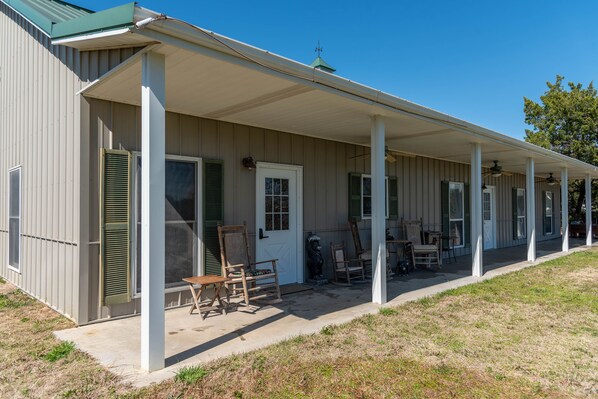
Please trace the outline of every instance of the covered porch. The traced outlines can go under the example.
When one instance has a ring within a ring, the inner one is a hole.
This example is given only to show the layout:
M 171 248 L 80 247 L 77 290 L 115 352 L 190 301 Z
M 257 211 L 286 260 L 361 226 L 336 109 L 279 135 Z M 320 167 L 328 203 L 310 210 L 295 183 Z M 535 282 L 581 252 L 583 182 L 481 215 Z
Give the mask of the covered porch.
M 282 303 L 275 306 L 255 307 L 240 307 L 226 315 L 212 313 L 203 321 L 196 313 L 189 315 L 187 307 L 165 311 L 165 368 L 151 373 L 143 372 L 140 367 L 140 341 L 141 317 L 129 317 L 56 332 L 60 339 L 74 341 L 77 347 L 98 359 L 100 363 L 135 386 L 143 386 L 172 377 L 182 367 L 213 360 L 233 354 L 250 351 L 304 334 L 318 333 L 325 326 L 344 323 L 362 315 L 378 312 L 381 306 L 371 302 L 371 283 L 342 287 L 330 284 L 305 291 L 284 295 Z M 388 306 L 396 306 L 450 289 L 477 282 L 531 266 L 527 259 L 527 246 L 521 246 L 485 251 L 484 258 L 486 272 L 483 277 L 471 277 L 471 256 L 459 256 L 456 262 L 444 264 L 440 271 L 419 270 L 405 276 L 396 276 L 387 282 Z M 560 239 L 538 242 L 536 264 L 563 256 Z M 570 239 L 571 252 L 587 249 L 585 239 Z
M 464 276 L 475 282 L 491 265 L 491 260 L 483 261 L 482 187 L 493 163 L 500 161 L 499 177 L 503 171 L 526 177 L 525 189 L 521 188 L 521 207 L 514 217 L 521 222 L 516 238 L 527 241 L 527 262 L 536 260 L 536 179 L 561 172 L 563 252 L 568 251 L 567 183 L 569 178 L 585 178 L 588 185 L 598 173 L 595 167 L 406 101 L 402 99 L 212 33 L 160 14 L 138 9 L 135 25 L 124 32 L 106 34 L 101 37 L 73 37 L 59 42 L 79 49 L 144 44 L 143 49 L 79 92 L 86 101 L 102 101 L 138 107 L 140 116 L 140 152 L 145 164 L 139 180 L 140 216 L 140 291 L 148 294 L 141 297 L 141 326 L 131 327 L 132 342 L 125 348 L 134 348 L 133 365 L 141 355 L 141 369 L 155 371 L 172 364 L 175 354 L 197 352 L 202 359 L 211 356 L 210 345 L 172 348 L 169 334 L 182 337 L 182 332 L 167 330 L 165 343 L 164 331 L 165 217 L 165 162 L 168 113 L 172 113 L 308 137 L 366 147 L 370 150 L 356 156 L 364 157 L 362 174 L 371 176 L 371 246 L 373 257 L 373 277 L 371 287 L 361 287 L 358 296 L 363 303 L 351 303 L 357 295 L 340 296 L 343 312 L 332 310 L 324 314 L 346 315 L 332 320 L 317 316 L 326 297 L 316 297 L 305 309 L 306 313 L 315 312 L 315 316 L 298 317 L 299 323 L 312 319 L 327 324 L 344 321 L 401 297 L 385 280 L 385 175 L 389 167 L 385 161 L 387 150 L 409 159 L 424 158 L 468 166 L 469 170 L 458 179 L 461 189 L 460 202 L 470 201 L 470 224 L 463 213 L 456 215 L 462 231 L 469 230 L 460 246 L 471 248 L 471 256 L 466 258 L 466 268 L 455 273 L 456 278 L 438 277 L 454 281 Z M 408 186 L 403 191 L 412 194 L 411 203 L 421 202 L 422 198 L 432 198 L 440 180 L 430 179 L 432 189 L 418 191 Z M 288 230 L 303 231 L 303 204 L 316 196 L 298 194 L 297 225 Z M 293 335 L 318 330 L 322 325 L 309 323 L 315 330 L 289 329 L 289 320 L 284 320 L 283 334 L 260 334 L 264 336 L 285 337 L 288 331 L 294 331 Z M 352 157 L 346 155 L 320 171 L 332 172 L 346 168 Z M 231 151 L 219 157 L 236 164 L 248 154 Z M 340 196 L 329 196 L 325 209 L 338 212 Z M 305 168 L 316 159 L 297 160 L 292 158 L 280 162 Z M 213 329 L 217 341 L 230 341 L 227 330 Z M 260 231 L 263 222 L 255 212 L 252 231 Z M 285 319 L 290 304 L 269 317 Z M 298 245 L 296 267 L 302 271 L 303 259 Z M 263 147 L 273 144 L 264 134 Z M 208 234 L 200 238 L 204 248 Z M 216 140 L 225 135 L 216 130 Z M 336 187 L 341 179 L 331 178 Z M 465 190 L 465 181 L 474 189 Z M 445 180 L 458 180 L 451 175 Z M 129 151 L 128 145 L 118 149 Z M 120 353 L 117 347 L 111 353 Z

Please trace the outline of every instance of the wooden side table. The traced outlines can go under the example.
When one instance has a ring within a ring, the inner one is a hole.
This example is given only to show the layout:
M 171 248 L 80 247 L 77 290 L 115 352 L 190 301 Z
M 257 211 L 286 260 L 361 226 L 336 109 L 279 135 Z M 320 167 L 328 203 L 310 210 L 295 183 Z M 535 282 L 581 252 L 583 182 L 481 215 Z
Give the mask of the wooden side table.
M 228 278 L 215 275 L 206 275 L 204 276 L 199 276 L 183 278 L 183 281 L 187 282 L 192 293 L 194 302 L 190 309 L 190 315 L 197 308 L 201 318 L 204 319 L 209 312 L 221 310 L 226 316 L 229 303 L 229 294 L 228 289 L 224 288 L 226 292 L 226 301 L 223 301 L 220 295 L 222 289 L 225 282 L 230 281 L 230 279 Z M 207 303 L 201 304 L 201 297 L 203 293 L 209 286 L 214 286 L 213 296 L 209 298 Z M 200 285 L 196 292 L 194 285 Z M 218 304 L 214 305 L 217 300 Z

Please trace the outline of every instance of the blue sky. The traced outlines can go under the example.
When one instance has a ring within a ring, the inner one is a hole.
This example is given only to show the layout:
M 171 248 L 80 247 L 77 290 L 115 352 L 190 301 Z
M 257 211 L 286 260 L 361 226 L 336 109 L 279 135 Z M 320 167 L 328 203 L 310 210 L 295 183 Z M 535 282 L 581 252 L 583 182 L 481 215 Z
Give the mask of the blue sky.
M 591 0 L 503 0 L 498 2 L 474 1 L 375 1 L 313 2 L 279 1 L 174 1 L 141 0 L 141 6 L 182 19 L 207 29 L 307 64 L 313 61 L 318 40 L 324 49 L 322 57 L 337 70 L 338 75 L 517 138 L 524 137 L 523 96 L 537 100 L 546 89 L 546 81 L 554 81 L 556 74 L 565 76 L 566 81 L 580 82 L 586 85 L 598 75 L 598 2 Z M 97 11 L 126 3 L 121 1 L 70 0 L 74 3 Z

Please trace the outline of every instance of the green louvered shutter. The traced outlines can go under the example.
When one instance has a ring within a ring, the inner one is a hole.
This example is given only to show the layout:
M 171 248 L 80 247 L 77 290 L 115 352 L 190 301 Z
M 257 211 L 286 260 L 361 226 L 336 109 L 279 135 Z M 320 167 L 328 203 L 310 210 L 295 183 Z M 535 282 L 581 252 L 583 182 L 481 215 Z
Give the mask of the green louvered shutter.
M 205 274 L 221 275 L 221 262 L 217 228 L 218 224 L 223 224 L 223 162 L 220 160 L 204 160 L 203 169 L 203 197 L 204 201 L 203 218 L 204 264 L 204 268 Z
M 361 220 L 361 210 L 362 206 L 361 199 L 361 174 L 355 173 L 349 173 L 348 190 L 349 203 L 348 205 L 349 213 L 348 218 L 349 220 L 353 219 L 357 221 Z
M 471 233 L 471 214 L 470 199 L 471 197 L 470 184 L 466 183 L 464 185 L 464 212 L 465 210 L 464 219 L 464 245 L 467 247 L 471 246 L 471 239 L 470 241 Z M 478 217 L 482 217 L 481 213 Z
M 450 236 L 450 229 L 449 206 L 449 181 L 441 181 L 441 210 L 442 230 L 443 236 L 447 237 Z
M 388 214 L 390 220 L 398 220 L 398 181 L 397 177 L 392 176 L 388 178 L 388 186 L 389 194 L 388 192 L 389 198 L 388 197 L 389 210 Z
M 131 299 L 130 264 L 130 168 L 131 158 L 130 153 L 126 151 L 102 149 L 101 199 L 100 203 L 101 207 L 100 240 L 101 254 L 100 271 L 102 299 L 104 305 L 108 305 L 129 302 Z
M 512 188 L 512 228 L 513 240 L 518 240 L 517 231 L 518 216 L 517 209 L 517 188 Z

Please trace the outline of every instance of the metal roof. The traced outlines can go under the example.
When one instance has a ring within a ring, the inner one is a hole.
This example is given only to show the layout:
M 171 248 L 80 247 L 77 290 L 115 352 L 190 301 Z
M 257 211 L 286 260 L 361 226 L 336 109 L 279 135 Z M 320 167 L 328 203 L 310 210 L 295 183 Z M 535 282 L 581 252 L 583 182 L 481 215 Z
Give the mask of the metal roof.
M 130 27 L 134 24 L 135 3 L 133 2 L 98 12 L 93 11 L 59 0 L 0 0 L 13 9 L 53 39 L 61 38 L 89 33 L 103 32 L 125 27 Z
M 63 1 L 53 0 L 0 0 L 20 14 L 49 36 L 51 36 L 53 25 L 74 19 L 91 14 L 93 11 Z

